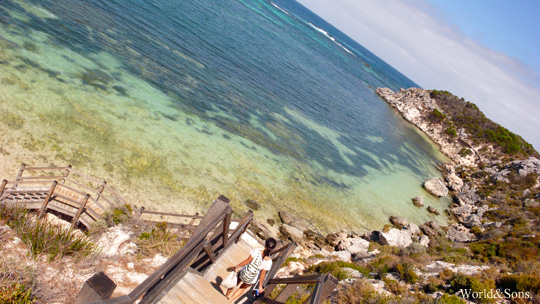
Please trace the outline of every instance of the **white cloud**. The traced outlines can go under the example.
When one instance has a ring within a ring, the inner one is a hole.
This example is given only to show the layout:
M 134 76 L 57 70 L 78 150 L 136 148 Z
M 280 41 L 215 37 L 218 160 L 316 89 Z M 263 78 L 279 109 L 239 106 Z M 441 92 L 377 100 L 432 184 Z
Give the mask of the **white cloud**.
M 447 90 L 476 104 L 491 119 L 523 137 L 538 149 L 540 144 L 540 84 L 538 75 L 531 67 L 505 54 L 489 49 L 466 37 L 454 26 L 446 23 L 444 12 L 437 11 L 424 0 L 411 0 L 407 1 L 393 0 L 359 0 L 300 0 L 301 3 L 341 30 L 424 88 Z

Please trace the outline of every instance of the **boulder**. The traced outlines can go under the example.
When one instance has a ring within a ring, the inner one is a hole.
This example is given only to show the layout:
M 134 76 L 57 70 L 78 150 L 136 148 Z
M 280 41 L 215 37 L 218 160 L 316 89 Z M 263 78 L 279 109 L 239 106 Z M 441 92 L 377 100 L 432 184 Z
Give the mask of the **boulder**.
M 439 215 L 440 213 L 439 211 L 432 206 L 429 206 L 427 209 L 429 212 L 434 214 Z
M 462 179 L 458 176 L 456 175 L 454 166 L 450 164 L 446 164 L 444 168 L 445 168 L 445 180 L 448 187 L 450 189 L 454 191 L 458 191 L 462 188 L 463 184 L 464 184 Z
M 303 232 L 307 231 L 310 227 L 310 225 L 309 221 L 303 218 L 296 218 L 298 219 L 294 219 L 291 223 L 290 221 L 289 225 L 294 227 L 302 231 Z
M 430 242 L 430 240 L 428 236 L 424 235 L 425 236 L 420 237 L 419 243 L 421 243 L 419 244 L 425 247 L 428 247 Z
M 430 221 L 431 222 L 427 222 L 420 226 L 420 228 L 425 235 L 430 236 L 442 235 L 444 233 L 443 232 L 440 227 L 436 222 Z
M 412 223 L 409 223 L 407 227 L 407 231 L 411 237 L 414 235 L 421 235 L 422 233 L 419 227 L 419 226 L 416 225 Z
M 466 227 L 460 224 L 452 224 L 448 229 L 447 233 L 447 237 L 450 241 L 457 242 L 469 242 L 477 240 L 476 236 L 469 231 Z
M 462 205 L 462 206 L 450 209 L 450 212 L 457 217 L 462 219 L 466 217 L 467 217 L 473 213 L 473 206 L 468 204 L 467 204 Z
M 350 252 L 346 251 L 336 251 L 334 252 L 330 255 L 338 260 L 345 262 L 350 262 L 352 256 Z
M 359 272 L 358 270 L 346 267 L 345 268 L 341 268 L 342 271 L 346 273 L 347 277 L 352 278 L 364 278 L 364 275 Z
M 424 204 L 423 198 L 422 196 L 418 196 L 418 197 L 413 198 L 413 204 L 418 207 L 422 207 Z
M 284 211 L 278 211 L 279 215 L 283 223 L 288 225 L 296 219 L 291 213 Z
M 462 224 L 466 227 L 469 228 L 471 228 L 475 226 L 481 226 L 481 222 L 479 217 L 475 214 L 471 214 L 463 220 Z
M 387 232 L 380 232 L 379 238 L 379 242 L 383 245 L 396 246 L 394 247 L 404 248 L 410 245 L 412 242 L 411 236 L 409 234 L 406 230 L 401 230 L 394 228 Z
M 540 202 L 539 202 L 536 200 L 530 199 L 526 199 L 524 203 L 525 207 L 536 207 L 540 206 Z
M 442 197 L 447 195 L 448 193 L 448 188 L 447 188 L 442 180 L 438 178 L 434 177 L 434 178 L 427 179 L 424 183 L 424 188 L 430 193 L 438 197 Z
M 350 252 L 353 257 L 365 257 L 369 255 L 369 242 L 363 239 L 359 238 L 355 238 L 350 241 L 351 245 L 350 246 L 346 248 L 346 251 Z
M 540 176 L 540 160 L 536 158 L 532 157 L 528 158 L 530 159 L 524 160 L 518 160 L 511 163 L 510 163 L 509 167 L 514 170 L 521 176 L 526 176 L 531 173 L 534 173 Z
M 293 242 L 298 243 L 302 241 L 303 237 L 303 231 L 300 230 L 296 228 L 286 224 L 283 224 L 280 228 L 280 232 L 285 236 L 290 238 Z
M 471 188 L 470 184 L 465 184 L 462 188 L 454 197 L 454 201 L 460 205 L 461 206 L 467 204 L 471 205 L 475 205 L 480 199 L 480 198 L 477 194 L 475 189 Z
M 348 238 L 348 234 L 345 232 L 342 231 L 340 232 L 329 234 L 326 238 L 326 242 L 333 247 L 337 247 L 340 243 L 341 242 Z
M 401 228 L 406 228 L 409 224 L 407 220 L 404 218 L 395 216 L 391 216 L 390 219 L 389 219 L 392 224 L 398 228 L 403 229 Z

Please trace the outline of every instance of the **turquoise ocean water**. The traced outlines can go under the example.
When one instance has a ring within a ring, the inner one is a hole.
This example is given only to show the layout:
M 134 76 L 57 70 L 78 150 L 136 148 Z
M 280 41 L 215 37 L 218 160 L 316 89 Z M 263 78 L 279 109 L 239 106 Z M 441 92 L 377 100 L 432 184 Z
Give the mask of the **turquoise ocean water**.
M 248 210 L 244 203 L 249 198 L 262 204 L 255 216 L 260 220 L 276 217 L 276 210 L 287 210 L 306 217 L 324 231 L 341 228 L 362 230 L 378 228 L 387 221 L 389 215 L 400 215 L 417 222 L 433 219 L 432 215 L 413 206 L 410 198 L 423 194 L 428 204 L 441 210 L 449 203 L 430 196 L 421 189 L 423 179 L 440 175 L 435 168 L 437 163 L 446 161 L 433 144 L 405 121 L 374 93 L 376 87 L 405 88 L 417 85 L 353 41 L 294 1 L 233 0 L 227 1 L 197 0 L 5 0 L 0 3 L 0 126 L 2 130 L 0 153 L 3 163 L 42 165 L 71 163 L 78 169 L 109 180 L 131 200 L 150 209 L 183 212 L 202 210 L 220 193 L 230 197 L 234 208 L 240 212 Z

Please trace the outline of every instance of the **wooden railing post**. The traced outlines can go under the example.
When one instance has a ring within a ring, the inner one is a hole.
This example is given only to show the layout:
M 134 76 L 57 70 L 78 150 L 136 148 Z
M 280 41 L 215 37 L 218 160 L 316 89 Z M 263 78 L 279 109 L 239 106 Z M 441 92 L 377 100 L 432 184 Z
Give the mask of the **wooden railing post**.
M 139 209 L 137 213 L 137 217 L 135 218 L 140 219 L 145 209 L 145 207 L 143 206 L 140 208 Z
M 65 182 L 68 177 L 72 167 L 72 165 L 68 165 L 66 170 L 62 179 L 62 184 L 65 184 Z
M 311 304 L 320 304 L 321 302 L 321 297 L 322 291 L 324 284 L 327 279 L 328 274 L 324 274 L 319 277 L 314 289 L 310 297 L 307 298 L 304 302 L 304 304 L 310 303 Z
M 191 220 L 188 225 L 190 226 L 193 225 L 197 218 L 198 218 L 199 214 L 197 211 Z
M 54 181 L 44 201 L 39 213 L 39 217 L 42 217 L 44 214 L 46 210 L 48 204 L 51 198 L 58 183 L 58 181 Z
M 5 179 L 4 179 L 1 184 L 0 187 L 0 199 L 2 196 L 8 181 Z
M 104 180 L 102 184 L 98 190 L 97 196 L 96 198 L 96 202 L 98 201 L 102 194 L 107 184 L 106 180 L 105 182 Z
M 87 203 L 90 196 L 89 194 L 86 194 L 84 198 L 82 199 L 80 208 L 79 209 L 76 215 L 73 219 L 71 223 L 71 226 L 70 231 L 74 228 L 80 217 L 84 211 L 85 208 Z
M 215 257 L 213 250 L 213 249 L 210 243 L 209 242 L 205 244 L 203 248 L 205 252 L 208 256 L 210 259 L 212 263 L 214 263 L 216 258 Z
M 27 165 L 23 163 L 23 165 L 22 163 L 19 171 L 17 175 L 15 180 L 18 181 L 19 181 L 23 174 L 26 166 Z M 14 187 L 17 187 L 18 185 L 19 184 L 15 184 Z
M 228 240 L 229 236 L 229 232 L 231 221 L 231 213 L 232 213 L 231 209 L 228 209 L 226 213 L 226 216 L 224 220 L 223 233 L 223 247 L 226 247 Z

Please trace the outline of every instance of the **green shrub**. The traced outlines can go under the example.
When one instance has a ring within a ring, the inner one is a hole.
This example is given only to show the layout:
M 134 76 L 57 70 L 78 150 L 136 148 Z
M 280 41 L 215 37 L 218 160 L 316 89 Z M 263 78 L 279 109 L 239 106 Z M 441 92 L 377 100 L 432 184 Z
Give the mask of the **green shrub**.
M 498 284 L 499 288 L 503 290 L 505 289 L 509 289 L 513 292 L 532 292 L 536 294 L 540 294 L 540 278 L 536 276 L 528 275 L 507 275 L 499 279 Z
M 111 224 L 118 225 L 131 217 L 133 213 L 133 210 L 131 206 L 132 205 L 126 204 L 120 208 L 116 208 L 113 210 L 111 215 L 109 215 Z
M 500 147 L 503 152 L 509 155 L 522 154 L 526 156 L 538 156 L 538 152 L 535 151 L 533 147 L 522 138 L 487 118 L 485 116 L 476 105 L 470 102 L 466 102 L 463 98 L 459 98 L 446 91 L 441 91 L 433 90 L 430 97 L 434 98 L 441 109 L 447 116 L 446 120 L 454 123 L 455 127 L 451 126 L 446 132 L 452 136 L 456 128 L 464 129 L 471 135 L 471 139 L 476 143 L 484 143 L 488 142 Z M 433 116 L 430 113 L 429 117 Z
M 404 264 L 397 264 L 396 269 L 400 275 L 400 279 L 410 284 L 414 284 L 418 281 L 418 277 L 416 273 L 414 272 L 414 268 L 411 264 L 407 263 L 402 263 Z
M 456 129 L 455 129 L 454 125 L 451 124 L 445 131 L 446 133 L 452 137 L 456 137 L 457 135 Z
M 490 303 L 494 301 L 494 299 L 483 296 L 488 292 L 495 289 L 495 282 L 492 280 L 486 278 L 482 280 L 480 278 L 472 276 L 468 276 L 461 274 L 456 274 L 450 281 L 450 291 L 453 293 L 458 293 L 464 297 L 466 296 L 465 291 L 475 292 L 480 294 L 480 298 L 475 299 L 481 303 Z
M 157 253 L 161 253 L 165 256 L 170 256 L 177 252 L 185 243 L 185 241 L 179 237 L 169 229 L 166 222 L 159 223 L 156 223 L 152 230 L 141 232 L 137 237 L 136 242 L 140 250 L 140 254 L 144 256 L 152 256 Z
M 466 304 L 466 302 L 458 297 L 454 295 L 443 294 L 442 296 L 437 303 L 442 304 Z
M 432 110 L 428 116 L 428 118 L 431 122 L 436 123 L 440 123 L 445 121 L 446 119 L 446 115 L 441 112 L 437 109 L 436 108 Z
M 462 148 L 459 152 L 459 155 L 463 157 L 465 157 L 473 154 L 473 153 L 470 149 L 466 148 Z
M 31 304 L 36 302 L 36 299 L 32 295 L 31 289 L 26 286 L 22 284 L 15 284 L 8 287 L 0 287 L 0 304 Z
M 6 220 L 7 225 L 14 229 L 25 244 L 27 244 L 32 255 L 36 256 L 42 253 L 47 253 L 50 260 L 58 259 L 64 256 L 86 256 L 96 252 L 97 246 L 89 240 L 86 236 L 68 231 L 59 226 L 52 225 L 49 222 L 38 219 L 27 211 L 23 209 L 7 207 L 3 205 L 0 208 L 0 216 Z

